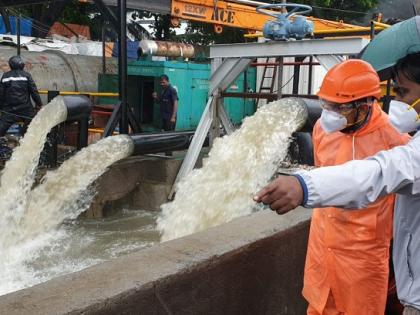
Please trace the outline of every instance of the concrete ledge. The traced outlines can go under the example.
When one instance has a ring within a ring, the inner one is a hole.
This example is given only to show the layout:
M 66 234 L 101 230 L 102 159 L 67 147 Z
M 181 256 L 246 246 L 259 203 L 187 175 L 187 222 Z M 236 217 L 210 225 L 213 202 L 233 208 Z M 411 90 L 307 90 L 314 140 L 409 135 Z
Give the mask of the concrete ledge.
M 98 218 L 109 215 L 112 215 L 116 208 L 119 209 L 121 205 L 128 204 L 136 208 L 152 210 L 159 210 L 160 205 L 166 202 L 171 188 L 183 159 L 160 159 L 155 157 L 139 156 L 125 159 L 113 165 L 103 174 L 96 180 L 96 194 L 89 209 L 84 213 L 85 217 L 92 218 Z
M 305 314 L 306 304 L 301 295 L 303 270 L 309 226 L 310 210 L 298 209 L 282 217 L 270 211 L 263 211 L 212 229 L 173 241 L 162 243 L 142 251 L 65 276 L 57 278 L 31 288 L 6 295 L 0 298 L 0 314 L 10 314 L 182 314 Z

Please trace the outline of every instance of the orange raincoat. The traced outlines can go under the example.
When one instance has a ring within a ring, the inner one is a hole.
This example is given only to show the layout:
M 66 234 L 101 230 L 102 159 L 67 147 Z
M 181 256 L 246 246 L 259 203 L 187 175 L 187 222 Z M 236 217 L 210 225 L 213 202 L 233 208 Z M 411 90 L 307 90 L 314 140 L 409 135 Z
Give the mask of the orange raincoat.
M 392 235 L 392 221 L 394 202 L 394 196 L 390 195 L 377 200 L 367 208 L 359 210 L 348 211 L 332 207 L 320 209 L 314 209 L 311 223 L 305 269 L 303 295 L 309 303 L 308 314 L 383 315 L 386 303 L 389 268 L 389 248 Z M 363 159 L 376 153 L 408 142 L 410 136 L 401 134 L 391 126 L 387 116 L 375 102 L 370 119 L 365 126 L 353 133 L 348 134 L 337 132 L 326 134 L 321 127 L 319 120 L 314 128 L 313 137 L 316 166 L 328 166 L 337 165 L 353 159 Z

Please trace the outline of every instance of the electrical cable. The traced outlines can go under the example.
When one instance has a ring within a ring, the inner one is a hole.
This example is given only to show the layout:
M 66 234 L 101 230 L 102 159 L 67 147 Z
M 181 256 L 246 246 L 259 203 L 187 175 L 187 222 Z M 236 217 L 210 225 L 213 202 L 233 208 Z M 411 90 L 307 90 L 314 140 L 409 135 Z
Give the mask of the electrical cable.
M 347 13 L 351 13 L 363 15 L 369 15 L 372 13 L 368 12 L 365 12 L 349 10 L 340 9 L 324 7 L 316 6 L 311 6 L 314 8 L 325 10 L 335 11 Z

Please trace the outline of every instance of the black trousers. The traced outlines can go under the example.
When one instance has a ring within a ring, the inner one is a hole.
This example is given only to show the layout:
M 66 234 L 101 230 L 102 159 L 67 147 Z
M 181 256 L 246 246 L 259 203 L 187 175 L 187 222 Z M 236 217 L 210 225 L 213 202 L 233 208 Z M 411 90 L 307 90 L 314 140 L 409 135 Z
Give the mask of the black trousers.
M 162 119 L 162 126 L 161 130 L 162 129 L 165 131 L 171 131 L 175 130 L 176 122 L 172 122 L 171 123 L 170 118 L 166 119 Z
M 4 108 L 1 113 L 0 120 L 0 137 L 4 136 L 9 128 L 16 122 L 24 122 L 22 133 L 24 135 L 31 120 L 35 115 L 35 110 L 31 105 L 30 107 L 26 107 L 18 109 L 8 108 Z

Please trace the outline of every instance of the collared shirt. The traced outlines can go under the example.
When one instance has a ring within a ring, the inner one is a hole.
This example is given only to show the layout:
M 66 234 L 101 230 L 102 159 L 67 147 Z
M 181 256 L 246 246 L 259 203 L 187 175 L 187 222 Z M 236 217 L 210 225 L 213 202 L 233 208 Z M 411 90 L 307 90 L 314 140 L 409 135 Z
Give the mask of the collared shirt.
M 160 100 L 159 98 L 160 108 L 161 118 L 164 119 L 169 119 L 172 117 L 174 109 L 174 105 L 175 101 L 178 101 L 178 95 L 176 89 L 170 85 L 169 84 L 166 88 L 161 91 Z

